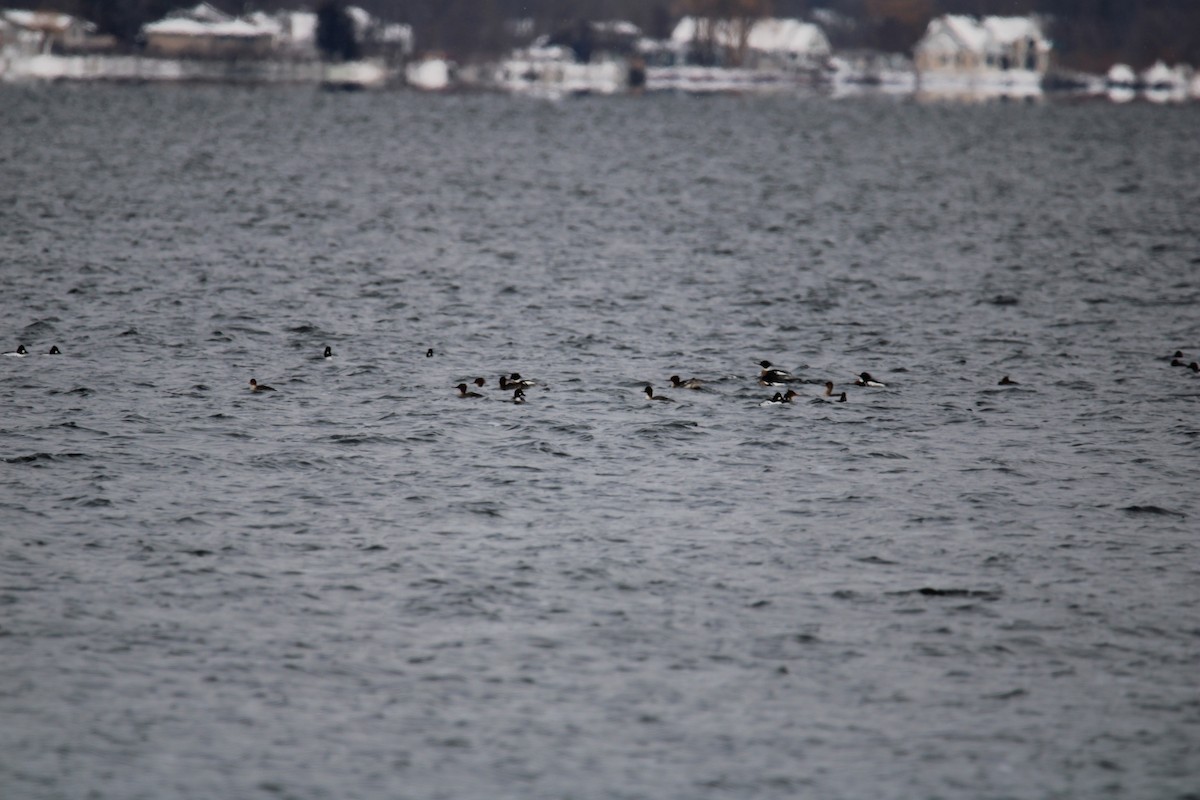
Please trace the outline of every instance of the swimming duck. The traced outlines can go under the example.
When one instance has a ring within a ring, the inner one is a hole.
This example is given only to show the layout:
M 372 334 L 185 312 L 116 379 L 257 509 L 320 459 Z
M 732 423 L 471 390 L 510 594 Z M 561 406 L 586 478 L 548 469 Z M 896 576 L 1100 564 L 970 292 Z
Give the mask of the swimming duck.
M 252 377 L 249 382 L 252 391 L 255 392 L 276 391 L 273 387 L 264 384 L 260 384 Z
M 46 355 L 60 355 L 61 352 L 57 345 L 53 345 Z
M 858 378 L 855 382 L 855 386 L 861 386 L 877 388 L 881 388 L 886 387 L 886 384 L 876 380 L 869 373 L 865 371 L 859 374 Z
M 425 355 L 428 359 L 429 358 L 433 357 L 434 353 L 433 349 L 431 348 L 430 348 L 426 351 Z
M 825 390 L 821 396 L 812 399 L 810 402 L 820 404 L 831 402 L 847 402 L 847 393 L 844 391 L 837 395 L 833 394 L 833 382 L 825 382 Z
M 651 385 L 647 385 L 644 390 L 645 393 L 648 400 L 671 402 L 674 401 L 670 397 L 659 395 L 654 395 L 653 390 Z
M 1185 367 L 1189 365 L 1184 361 L 1177 357 L 1171 360 L 1170 365 L 1174 367 Z
M 522 388 L 517 388 L 514 392 L 512 399 L 513 404 L 524 404 L 526 401 L 526 397 L 524 392 Z
M 794 398 L 798 396 L 798 393 L 790 389 L 785 393 L 776 392 L 773 397 L 760 403 L 760 406 L 768 406 L 784 404 L 794 404 Z
M 477 377 L 473 382 L 476 387 L 482 388 L 486 383 L 486 379 L 482 377 Z
M 23 357 L 27 355 L 27 350 L 23 344 L 19 344 L 17 349 L 14 351 L 10 351 L 3 353 L 4 356 L 13 357 Z
M 1004 386 L 1015 385 L 1019 385 L 1019 383 L 1013 380 L 1006 374 L 998 383 L 997 385 Z
M 795 382 L 798 380 L 793 374 L 785 370 L 774 368 L 769 361 L 764 360 L 759 362 L 762 371 L 759 377 L 759 381 L 761 385 L 772 386 Z
M 325 346 L 323 354 L 324 359 L 329 360 L 333 358 L 333 354 L 332 350 L 330 346 Z
M 501 375 L 499 379 L 500 388 L 505 390 L 509 389 L 524 388 L 530 388 L 538 383 L 534 380 L 522 378 L 519 373 L 514 372 L 509 376 Z
M 1196 362 L 1197 361 L 1193 361 L 1187 365 L 1188 369 L 1194 372 L 1200 372 L 1200 363 Z
M 467 383 L 459 383 L 456 388 L 459 390 L 459 397 L 466 398 L 480 398 L 484 395 L 473 391 L 468 391 Z
M 680 376 L 676 375 L 672 375 L 669 379 L 673 388 L 700 389 L 702 388 L 702 381 L 695 378 L 691 378 L 687 380 L 681 380 Z

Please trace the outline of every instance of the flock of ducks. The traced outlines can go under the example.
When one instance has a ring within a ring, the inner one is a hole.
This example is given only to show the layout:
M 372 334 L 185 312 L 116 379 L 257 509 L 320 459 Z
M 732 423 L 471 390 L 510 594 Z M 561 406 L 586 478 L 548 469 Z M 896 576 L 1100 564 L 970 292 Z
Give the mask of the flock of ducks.
M 499 388 L 504 391 L 513 390 L 511 401 L 515 404 L 522 404 L 526 402 L 526 397 L 524 389 L 537 385 L 537 381 L 523 378 L 520 374 L 515 372 L 508 375 L 500 375 L 498 382 Z M 455 387 L 459 392 L 459 398 L 483 398 L 483 394 L 470 389 L 466 383 L 460 383 Z M 487 383 L 486 378 L 478 377 L 472 383 L 479 388 L 483 388 Z
M 1200 364 L 1195 360 L 1188 362 L 1184 362 L 1186 357 L 1181 350 L 1176 350 L 1169 364 L 1173 367 L 1185 367 L 1193 372 L 1200 373 Z
M 773 396 L 763 401 L 761 406 L 792 404 L 799 395 L 790 384 L 817 382 L 810 379 L 803 379 L 786 370 L 775 367 L 770 361 L 759 361 L 761 371 L 758 378 L 759 385 L 770 387 L 788 386 L 786 392 L 775 392 Z M 526 401 L 525 389 L 537 385 L 537 381 L 523 378 L 518 372 L 499 375 L 498 386 L 503 391 L 513 391 L 510 402 L 523 405 Z M 847 392 L 834 393 L 834 382 L 825 381 L 823 394 L 812 398 L 809 402 L 847 402 Z M 678 375 L 673 375 L 668 379 L 672 389 L 700 390 L 704 388 L 704 382 L 696 378 L 683 379 Z M 1170 367 L 1183 367 L 1195 373 L 1200 373 L 1200 363 L 1187 357 L 1180 349 L 1171 356 Z M 886 384 L 875 379 L 869 372 L 863 371 L 855 378 L 854 385 L 859 387 L 884 388 Z M 466 382 L 456 385 L 460 398 L 475 399 L 485 397 L 482 393 L 472 390 Z M 643 391 L 648 401 L 674 402 L 672 397 L 654 393 L 652 385 L 646 385 Z M 253 377 L 249 381 L 250 390 L 256 393 L 277 391 L 273 387 L 260 383 Z M 31 355 L 23 343 L 16 348 L 1 355 L 10 357 L 24 357 Z M 1017 386 L 1018 382 L 1005 375 L 997 384 L 1001 386 Z M 330 360 L 335 358 L 331 346 L 324 346 L 323 359 Z M 487 383 L 486 378 L 478 377 L 472 383 L 481 390 Z M 61 350 L 54 344 L 44 355 L 62 355 Z M 430 347 L 424 354 L 428 359 L 434 356 L 434 350 Z

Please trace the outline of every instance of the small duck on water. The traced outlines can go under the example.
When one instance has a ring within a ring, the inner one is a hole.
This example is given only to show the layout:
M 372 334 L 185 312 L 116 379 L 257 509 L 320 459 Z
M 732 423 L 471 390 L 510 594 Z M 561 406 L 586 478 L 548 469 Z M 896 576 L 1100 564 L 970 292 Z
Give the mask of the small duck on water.
M 655 395 L 651 385 L 648 385 L 643 389 L 647 399 L 656 401 L 673 402 L 672 398 L 661 395 Z
M 703 384 L 699 379 L 693 378 L 682 380 L 679 375 L 672 375 L 669 379 L 673 388 L 681 388 L 698 390 L 702 388 Z
M 776 392 L 773 397 L 760 403 L 761 406 L 768 406 L 794 403 L 794 398 L 798 396 L 798 393 L 790 389 L 785 393 Z
M 525 379 L 518 373 L 514 372 L 507 376 L 501 375 L 499 379 L 499 384 L 501 389 L 529 388 L 537 384 L 537 380 Z
M 762 370 L 759 377 L 759 384 L 767 386 L 775 386 L 798 381 L 798 378 L 788 371 L 776 368 L 769 361 L 763 360 L 758 363 Z
M 274 388 L 268 385 L 258 383 L 255 378 L 250 378 L 249 384 L 253 392 L 259 392 L 276 391 Z
M 840 395 L 835 395 L 833 391 L 834 385 L 832 381 L 825 382 L 825 390 L 821 397 L 815 398 L 815 402 L 837 402 L 842 403 L 847 402 L 847 394 L 844 390 Z M 829 398 L 827 401 L 825 398 Z

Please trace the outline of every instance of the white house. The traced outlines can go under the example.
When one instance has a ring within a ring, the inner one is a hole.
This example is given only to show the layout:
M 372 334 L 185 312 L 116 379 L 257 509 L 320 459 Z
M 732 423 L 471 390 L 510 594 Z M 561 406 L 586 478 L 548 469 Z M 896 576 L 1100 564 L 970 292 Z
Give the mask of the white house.
M 274 47 L 275 31 L 241 19 L 209 22 L 183 17 L 170 17 L 143 26 L 147 54 L 172 58 L 265 58 L 270 56 Z
M 21 10 L 0 10 L 0 22 L 3 26 L 3 31 L 0 35 L 0 44 L 8 44 L 25 54 L 48 54 L 54 51 L 69 51 L 87 49 L 90 40 L 96 35 L 96 26 L 91 22 L 63 13 Z
M 273 26 L 259 24 L 246 19 L 235 18 L 203 1 L 194 7 L 174 11 L 161 20 L 144 25 L 142 29 L 147 53 L 154 56 L 177 58 L 267 58 L 273 50 L 277 31 Z
M 981 19 L 963 15 L 944 15 L 931 20 L 923 36 L 914 47 L 914 64 L 919 75 L 974 76 L 991 72 L 1024 71 L 1040 75 L 1047 71 L 1052 47 L 1036 17 L 985 17 Z
M 700 19 L 693 17 L 683 17 L 670 35 L 673 48 L 685 54 L 685 60 L 712 57 L 720 65 L 739 65 L 751 68 L 782 70 L 809 70 L 824 67 L 832 54 L 829 40 L 817 25 L 793 19 L 765 18 L 742 23 L 737 21 Z
M 284 57 L 314 61 L 318 56 L 316 43 L 317 17 L 315 13 L 302 11 L 254 12 L 245 17 L 234 18 L 207 3 L 201 3 L 193 7 L 173 12 L 163 19 L 143 26 L 147 54 L 175 58 L 253 58 L 260 59 Z M 382 56 L 391 61 L 398 61 L 411 54 L 414 45 L 411 26 L 384 22 L 360 8 L 351 5 L 346 10 L 354 26 L 357 39 L 368 55 Z

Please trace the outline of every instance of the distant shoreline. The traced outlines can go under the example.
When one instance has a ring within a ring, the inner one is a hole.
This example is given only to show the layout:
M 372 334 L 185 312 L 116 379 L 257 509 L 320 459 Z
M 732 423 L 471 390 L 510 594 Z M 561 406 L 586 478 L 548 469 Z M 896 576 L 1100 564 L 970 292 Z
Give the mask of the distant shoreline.
M 769 71 L 690 67 L 647 70 L 645 85 L 634 87 L 608 81 L 603 91 L 583 82 L 534 81 L 530 82 L 495 81 L 477 77 L 437 88 L 461 91 L 483 91 L 542 96 L 645 93 L 724 94 L 776 94 L 790 91 L 827 93 L 834 96 L 863 95 L 909 96 L 932 100 L 1037 100 L 1045 97 L 1106 99 L 1120 103 L 1139 99 L 1157 103 L 1184 103 L 1199 100 L 1198 86 L 1152 87 L 1108 85 L 1104 77 L 1069 73 L 1043 75 L 1013 71 L 957 74 L 898 72 L 882 81 L 854 72 L 832 71 L 820 78 Z M 0 53 L 0 83 L 11 85 L 66 82 L 120 84 L 186 84 L 264 86 L 312 85 L 338 88 L 423 89 L 419 84 L 405 79 L 404 69 L 375 60 L 330 64 L 318 60 L 254 59 L 169 59 L 151 56 L 99 54 L 73 55 L 42 54 L 17 56 Z

